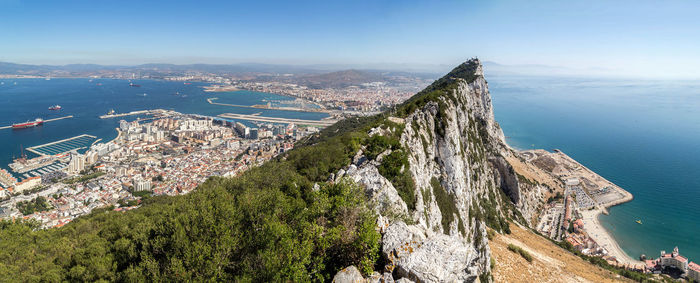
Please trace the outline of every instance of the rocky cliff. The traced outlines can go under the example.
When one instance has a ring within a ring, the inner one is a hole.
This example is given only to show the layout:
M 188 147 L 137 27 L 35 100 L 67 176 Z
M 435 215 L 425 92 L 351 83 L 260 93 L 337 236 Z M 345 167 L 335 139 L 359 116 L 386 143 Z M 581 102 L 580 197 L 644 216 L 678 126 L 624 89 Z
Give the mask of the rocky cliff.
M 338 172 L 333 178 L 348 177 L 363 186 L 379 217 L 378 225 L 382 235 L 382 251 L 386 261 L 384 278 L 390 276 L 394 279 L 404 278 L 414 281 L 429 282 L 490 280 L 490 252 L 487 227 L 498 232 L 509 233 L 508 219 L 528 226 L 547 188 L 534 182 L 524 182 L 508 161 L 514 154 L 505 142 L 504 136 L 494 117 L 491 99 L 480 62 L 475 58 L 464 63 L 400 106 L 386 114 L 383 120 L 369 131 L 368 135 L 379 140 L 395 140 L 397 144 L 383 147 L 368 143 L 358 151 L 352 163 Z M 394 167 L 397 172 L 388 171 L 386 163 Z

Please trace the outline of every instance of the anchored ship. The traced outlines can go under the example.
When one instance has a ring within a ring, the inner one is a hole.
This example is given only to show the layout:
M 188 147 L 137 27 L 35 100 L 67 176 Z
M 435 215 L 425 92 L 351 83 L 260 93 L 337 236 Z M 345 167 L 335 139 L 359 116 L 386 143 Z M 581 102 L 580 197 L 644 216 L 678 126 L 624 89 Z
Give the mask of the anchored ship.
M 29 128 L 42 125 L 45 122 L 40 118 L 38 118 L 34 121 L 28 121 L 24 123 L 20 123 L 14 124 L 12 126 L 13 129 L 18 129 Z

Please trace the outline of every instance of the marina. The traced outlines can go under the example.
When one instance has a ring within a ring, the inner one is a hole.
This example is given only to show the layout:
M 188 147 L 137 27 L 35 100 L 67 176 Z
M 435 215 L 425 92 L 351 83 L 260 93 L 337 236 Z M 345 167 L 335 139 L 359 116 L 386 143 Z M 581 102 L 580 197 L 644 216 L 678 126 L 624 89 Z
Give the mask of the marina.
M 85 134 L 77 136 L 32 147 L 27 148 L 26 150 L 35 154 L 42 156 L 63 154 L 71 151 L 86 148 L 93 144 L 97 139 L 97 137 L 91 135 Z

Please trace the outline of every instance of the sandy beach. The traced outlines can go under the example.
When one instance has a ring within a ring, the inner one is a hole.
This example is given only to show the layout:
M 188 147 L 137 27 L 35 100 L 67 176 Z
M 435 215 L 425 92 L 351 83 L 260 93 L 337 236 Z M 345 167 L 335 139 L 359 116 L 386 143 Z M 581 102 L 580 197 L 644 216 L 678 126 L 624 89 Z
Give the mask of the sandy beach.
M 594 202 L 594 209 L 590 210 L 586 207 L 578 210 L 582 214 L 584 225 L 584 229 L 593 240 L 600 246 L 607 250 L 610 256 L 614 256 L 622 265 L 639 265 L 644 263 L 627 255 L 608 231 L 602 225 L 599 220 L 599 216 L 603 213 L 607 214 L 607 208 L 616 205 L 633 200 L 633 195 L 625 190 L 599 175 L 564 153 L 560 151 L 550 152 L 543 150 L 528 150 L 523 152 L 525 158 L 542 169 L 562 180 L 576 178 L 580 182 L 580 186 L 585 187 L 587 195 L 591 196 L 590 201 Z M 604 193 L 600 193 L 603 188 L 608 189 Z M 596 198 L 590 193 L 597 192 Z
M 643 265 L 644 263 L 629 256 L 623 251 L 615 240 L 604 227 L 603 227 L 598 218 L 602 212 L 602 208 L 597 208 L 599 209 L 581 211 L 582 217 L 583 215 L 584 228 L 591 238 L 598 243 L 598 245 L 606 249 L 611 256 L 615 256 L 620 263 L 626 265 Z

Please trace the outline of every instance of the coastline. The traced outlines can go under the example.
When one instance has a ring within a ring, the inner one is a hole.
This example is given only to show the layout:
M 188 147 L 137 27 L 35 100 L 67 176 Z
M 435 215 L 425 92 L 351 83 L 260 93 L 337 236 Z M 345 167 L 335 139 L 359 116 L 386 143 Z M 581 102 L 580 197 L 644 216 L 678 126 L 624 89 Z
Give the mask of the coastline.
M 634 199 L 632 194 L 599 175 L 564 153 L 560 151 L 556 153 L 563 156 L 579 166 L 583 169 L 597 176 L 615 190 L 622 195 L 622 197 L 612 201 L 602 204 L 596 203 L 596 208 L 592 210 L 580 210 L 583 217 L 584 229 L 587 233 L 589 237 L 593 239 L 596 243 L 607 251 L 610 256 L 614 256 L 621 265 L 634 266 L 644 265 L 644 262 L 633 258 L 624 252 L 617 241 L 607 229 L 601 224 L 599 217 L 603 214 L 609 215 L 608 208 L 617 205 L 628 202 Z

